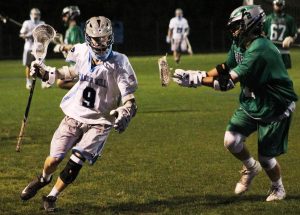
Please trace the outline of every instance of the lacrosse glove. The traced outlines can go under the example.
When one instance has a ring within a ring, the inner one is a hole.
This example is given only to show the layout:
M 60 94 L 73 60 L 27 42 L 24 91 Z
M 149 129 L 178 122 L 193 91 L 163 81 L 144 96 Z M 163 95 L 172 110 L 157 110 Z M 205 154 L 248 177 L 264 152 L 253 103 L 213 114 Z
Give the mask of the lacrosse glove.
M 43 62 L 35 61 L 34 60 L 31 64 L 30 70 L 30 74 L 32 77 L 36 77 L 40 78 L 43 82 L 45 82 L 50 85 L 54 84 L 55 83 L 56 69 L 55 67 L 46 66 Z
M 116 109 L 111 111 L 110 114 L 111 116 L 115 116 L 115 119 L 114 126 L 113 126 L 117 132 L 121 133 L 125 131 L 129 124 L 129 123 L 131 120 L 135 115 L 137 111 L 137 107 L 135 103 L 136 102 L 134 102 L 129 101 L 124 104 L 126 105 L 121 106 Z
M 179 85 L 183 87 L 192 87 L 196 88 L 202 85 L 202 79 L 207 76 L 205 71 L 197 71 L 187 70 L 187 71 L 180 69 L 176 69 L 174 74 L 173 77 L 173 81 L 177 83 Z

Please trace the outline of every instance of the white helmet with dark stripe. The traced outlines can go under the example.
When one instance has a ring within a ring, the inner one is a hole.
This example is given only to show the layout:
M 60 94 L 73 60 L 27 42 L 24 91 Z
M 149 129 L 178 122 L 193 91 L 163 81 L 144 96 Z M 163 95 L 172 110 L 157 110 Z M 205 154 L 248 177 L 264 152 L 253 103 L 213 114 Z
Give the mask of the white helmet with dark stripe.
M 258 5 L 250 5 L 248 6 L 243 6 L 239 7 L 232 12 L 231 14 L 227 25 L 232 35 L 233 39 L 236 43 L 238 46 L 243 45 L 244 45 L 245 41 L 249 40 L 250 39 L 261 35 L 262 33 L 262 29 L 263 23 L 265 19 L 265 14 L 262 8 Z
M 114 37 L 113 32 L 112 25 L 111 21 L 107 18 L 103 16 L 96 16 L 98 17 L 93 17 L 88 20 L 87 21 L 85 27 L 85 40 L 88 46 L 89 46 L 90 52 L 94 58 L 103 61 L 107 60 L 110 55 L 112 52 L 112 45 L 114 41 Z

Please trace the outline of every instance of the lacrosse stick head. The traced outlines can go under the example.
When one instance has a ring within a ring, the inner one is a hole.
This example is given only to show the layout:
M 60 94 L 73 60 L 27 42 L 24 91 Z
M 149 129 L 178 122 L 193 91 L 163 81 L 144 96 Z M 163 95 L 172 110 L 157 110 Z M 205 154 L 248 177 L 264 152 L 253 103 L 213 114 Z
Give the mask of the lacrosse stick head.
M 53 40 L 56 34 L 56 33 L 53 27 L 49 25 L 45 24 L 42 24 L 37 26 L 33 29 L 32 33 L 34 40 L 34 41 L 32 52 L 33 56 L 34 54 L 35 59 L 39 61 L 43 61 L 46 56 L 48 46 L 51 40 Z
M 168 85 L 170 81 L 170 77 L 171 75 L 170 70 L 168 65 L 166 56 L 159 58 L 158 61 L 159 71 L 161 83 L 162 86 L 164 87 L 168 86 Z

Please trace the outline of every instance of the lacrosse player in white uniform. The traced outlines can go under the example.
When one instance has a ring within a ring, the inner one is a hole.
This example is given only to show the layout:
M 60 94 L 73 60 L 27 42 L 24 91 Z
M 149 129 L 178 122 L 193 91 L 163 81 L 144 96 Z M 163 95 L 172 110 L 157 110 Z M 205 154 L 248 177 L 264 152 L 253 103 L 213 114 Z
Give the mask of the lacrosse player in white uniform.
M 44 209 L 49 212 L 55 210 L 55 203 L 59 194 L 70 184 L 75 180 L 85 160 L 93 165 L 101 153 L 110 131 L 113 126 L 120 133 L 124 131 L 137 110 L 134 94 L 137 87 L 137 79 L 132 67 L 127 57 L 123 54 L 112 51 L 112 45 L 114 40 L 111 21 L 104 16 L 90 18 L 86 23 L 85 32 L 85 43 L 75 45 L 68 54 L 67 61 L 71 61 L 76 64 L 72 67 L 65 66 L 59 69 L 47 66 L 42 63 L 33 62 L 31 68 L 31 72 L 50 84 L 54 84 L 56 78 L 65 79 L 73 78 L 78 76 L 79 80 L 69 92 L 64 97 L 61 102 L 60 107 L 66 116 L 64 118 L 53 136 L 50 149 L 50 154 L 45 160 L 43 172 L 25 187 L 20 196 L 22 200 L 27 200 L 33 197 L 37 191 L 51 182 L 52 176 L 58 165 L 63 159 L 69 150 L 73 152 L 67 164 L 60 174 L 55 185 L 49 194 L 43 197 L 43 201 Z
M 175 17 L 173 17 L 170 21 L 169 25 L 168 34 L 166 40 L 167 43 L 171 43 L 171 49 L 173 52 L 174 59 L 176 63 L 180 63 L 180 58 L 182 53 L 187 51 L 187 43 L 186 39 L 189 34 L 189 28 L 188 21 L 183 17 L 183 13 L 182 9 L 179 8 L 175 10 Z
M 30 20 L 27 20 L 23 22 L 22 27 L 20 31 L 20 37 L 24 39 L 25 41 L 23 55 L 23 65 L 25 66 L 26 82 L 26 87 L 27 89 L 31 89 L 32 84 L 32 80 L 30 78 L 30 67 L 31 63 L 35 60 L 33 55 L 31 54 L 33 43 L 32 31 L 36 26 L 40 24 L 45 24 L 43 23 L 45 22 L 40 20 L 41 14 L 39 9 L 37 8 L 32 8 L 30 12 Z

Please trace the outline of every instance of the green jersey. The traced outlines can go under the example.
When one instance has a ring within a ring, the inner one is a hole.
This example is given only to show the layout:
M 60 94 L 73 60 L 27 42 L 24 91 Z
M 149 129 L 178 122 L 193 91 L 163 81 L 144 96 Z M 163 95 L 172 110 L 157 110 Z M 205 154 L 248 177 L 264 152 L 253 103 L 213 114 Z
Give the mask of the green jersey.
M 288 52 L 289 51 L 283 49 L 281 44 L 284 39 L 289 36 L 294 37 L 292 38 L 296 37 L 297 31 L 297 27 L 294 18 L 287 14 L 280 14 L 272 13 L 267 16 L 265 21 L 264 23 L 263 30 L 266 35 L 270 40 L 275 42 L 275 44 L 281 52 L 283 54 L 287 54 Z
M 63 41 L 67 44 L 72 44 L 83 43 L 84 41 L 83 35 L 81 30 L 79 26 L 75 25 L 76 26 L 72 26 L 68 28 L 65 34 L 65 41 Z
M 240 99 L 241 108 L 249 115 L 254 118 L 265 119 L 277 116 L 283 113 L 291 102 L 297 100 L 297 96 L 294 91 L 292 82 L 289 77 L 284 65 L 279 51 L 273 43 L 264 37 L 259 37 L 253 41 L 247 49 L 242 49 L 233 43 L 228 54 L 228 58 L 226 62 L 231 69 L 233 71 L 237 74 L 239 79 L 241 88 Z

